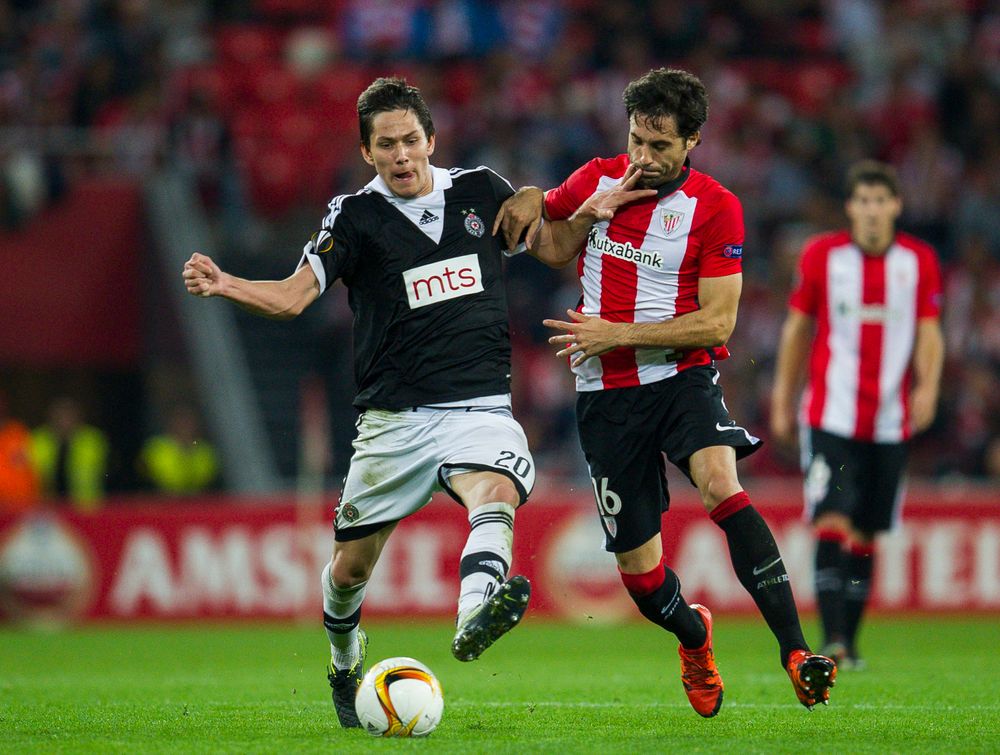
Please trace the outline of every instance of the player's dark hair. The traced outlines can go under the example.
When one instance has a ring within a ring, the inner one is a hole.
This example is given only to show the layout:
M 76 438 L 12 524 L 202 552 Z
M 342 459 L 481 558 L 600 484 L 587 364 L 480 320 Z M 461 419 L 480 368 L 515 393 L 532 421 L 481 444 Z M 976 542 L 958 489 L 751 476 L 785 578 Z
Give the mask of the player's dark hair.
M 655 129 L 662 130 L 664 118 L 674 117 L 679 136 L 685 139 L 699 131 L 708 118 L 708 97 L 706 89 L 698 77 L 686 71 L 675 69 L 658 68 L 650 71 L 641 77 L 630 82 L 623 93 L 623 99 L 629 119 L 635 116 L 646 121 Z
M 899 197 L 899 181 L 895 169 L 890 165 L 870 159 L 860 161 L 851 165 L 847 172 L 845 184 L 845 194 L 847 198 L 851 198 L 859 185 L 881 185 L 886 187 L 893 196 Z
M 434 126 L 429 109 L 418 88 L 408 85 L 405 79 L 396 77 L 389 78 L 379 77 L 358 97 L 357 107 L 359 122 L 361 143 L 369 148 L 374 119 L 377 114 L 397 110 L 410 110 L 415 114 L 428 139 L 434 135 Z

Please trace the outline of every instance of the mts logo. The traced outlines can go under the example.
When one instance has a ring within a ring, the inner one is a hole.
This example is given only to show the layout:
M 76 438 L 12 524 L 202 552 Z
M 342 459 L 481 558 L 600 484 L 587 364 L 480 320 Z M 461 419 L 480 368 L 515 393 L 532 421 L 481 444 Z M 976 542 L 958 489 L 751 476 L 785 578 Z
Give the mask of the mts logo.
M 483 291 L 482 277 L 478 256 L 470 254 L 417 267 L 403 272 L 404 284 L 411 309 L 417 308 Z

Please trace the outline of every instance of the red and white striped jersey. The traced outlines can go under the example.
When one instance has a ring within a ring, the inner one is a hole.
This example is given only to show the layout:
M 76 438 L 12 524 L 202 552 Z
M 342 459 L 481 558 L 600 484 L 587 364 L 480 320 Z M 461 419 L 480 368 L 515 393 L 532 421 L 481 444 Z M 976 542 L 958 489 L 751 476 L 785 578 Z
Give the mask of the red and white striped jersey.
M 584 295 L 577 311 L 616 322 L 660 322 L 698 309 L 698 279 L 740 273 L 744 231 L 741 202 L 714 179 L 685 165 L 681 175 L 654 197 L 629 204 L 617 211 L 612 220 L 594 224 L 577 265 Z M 578 392 L 635 386 L 660 381 L 686 369 L 729 357 L 724 346 L 683 352 L 660 348 L 617 348 L 574 368 Z M 611 159 L 596 158 L 575 171 L 562 185 L 546 193 L 545 209 L 551 220 L 567 219 L 594 191 L 610 189 L 620 181 L 630 163 L 627 153 Z
M 900 442 L 911 436 L 909 397 L 917 320 L 940 315 L 941 279 L 936 253 L 928 244 L 899 232 L 884 255 L 865 255 L 846 231 L 822 235 L 807 242 L 800 261 L 799 278 L 789 301 L 792 307 L 817 319 L 800 419 L 810 426 L 842 437 L 871 442 Z

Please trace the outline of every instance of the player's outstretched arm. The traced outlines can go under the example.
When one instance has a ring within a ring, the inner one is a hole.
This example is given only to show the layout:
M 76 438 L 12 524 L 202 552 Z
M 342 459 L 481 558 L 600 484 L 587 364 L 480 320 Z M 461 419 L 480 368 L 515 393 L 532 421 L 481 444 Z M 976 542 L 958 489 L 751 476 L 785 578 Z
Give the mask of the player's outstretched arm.
M 582 248 L 593 225 L 599 222 L 611 220 L 618 209 L 629 203 L 657 195 L 656 189 L 635 189 L 642 171 L 631 164 L 617 185 L 609 189 L 593 193 L 568 219 L 546 223 L 541 229 L 535 249 L 529 249 L 529 253 L 548 265 L 554 267 L 563 267 L 574 259 Z
M 309 265 L 303 265 L 292 275 L 282 281 L 251 281 L 231 275 L 221 270 L 209 256 L 195 253 L 184 265 L 183 277 L 187 290 L 190 294 L 204 298 L 219 296 L 234 302 L 253 314 L 273 319 L 286 320 L 298 315 L 317 298 L 320 292 L 318 280 Z
M 794 442 L 797 427 L 796 422 L 796 414 L 798 394 L 804 377 L 804 370 L 814 330 L 814 318 L 796 309 L 791 308 L 781 331 L 771 398 L 770 426 L 773 439 L 779 442 L 790 444 Z

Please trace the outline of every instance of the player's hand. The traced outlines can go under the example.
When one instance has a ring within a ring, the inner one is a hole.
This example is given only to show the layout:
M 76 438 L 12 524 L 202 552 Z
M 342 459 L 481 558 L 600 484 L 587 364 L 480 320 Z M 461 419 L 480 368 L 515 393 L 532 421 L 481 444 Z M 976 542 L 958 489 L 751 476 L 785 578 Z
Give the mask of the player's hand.
M 542 222 L 543 212 L 544 192 L 539 188 L 530 186 L 521 188 L 501 205 L 492 230 L 493 236 L 502 230 L 506 249 L 515 250 L 523 237 L 528 249 L 531 249 Z
M 206 298 L 217 295 L 221 292 L 221 283 L 224 274 L 211 258 L 196 252 L 191 257 L 185 264 L 183 271 L 183 279 L 188 292 L 193 295 Z
M 771 438 L 778 444 L 789 446 L 793 446 L 797 439 L 797 423 L 794 409 L 780 407 L 773 404 L 770 419 Z
M 916 433 L 923 432 L 931 426 L 935 418 L 938 399 L 937 391 L 933 386 L 929 387 L 916 386 L 912 391 L 910 397 L 910 414 L 912 430 Z
M 621 345 L 618 339 L 625 324 L 615 323 L 568 309 L 569 322 L 550 319 L 543 320 L 543 325 L 563 332 L 564 334 L 549 337 L 549 343 L 563 347 L 555 355 L 559 357 L 572 357 L 571 366 L 576 367 L 581 365 L 590 358 L 603 354 Z
M 657 189 L 636 189 L 635 187 L 643 171 L 634 165 L 629 165 L 621 180 L 611 189 L 595 192 L 579 207 L 574 215 L 581 215 L 591 217 L 596 222 L 612 219 L 616 211 L 622 206 L 638 200 L 648 198 L 656 195 Z

